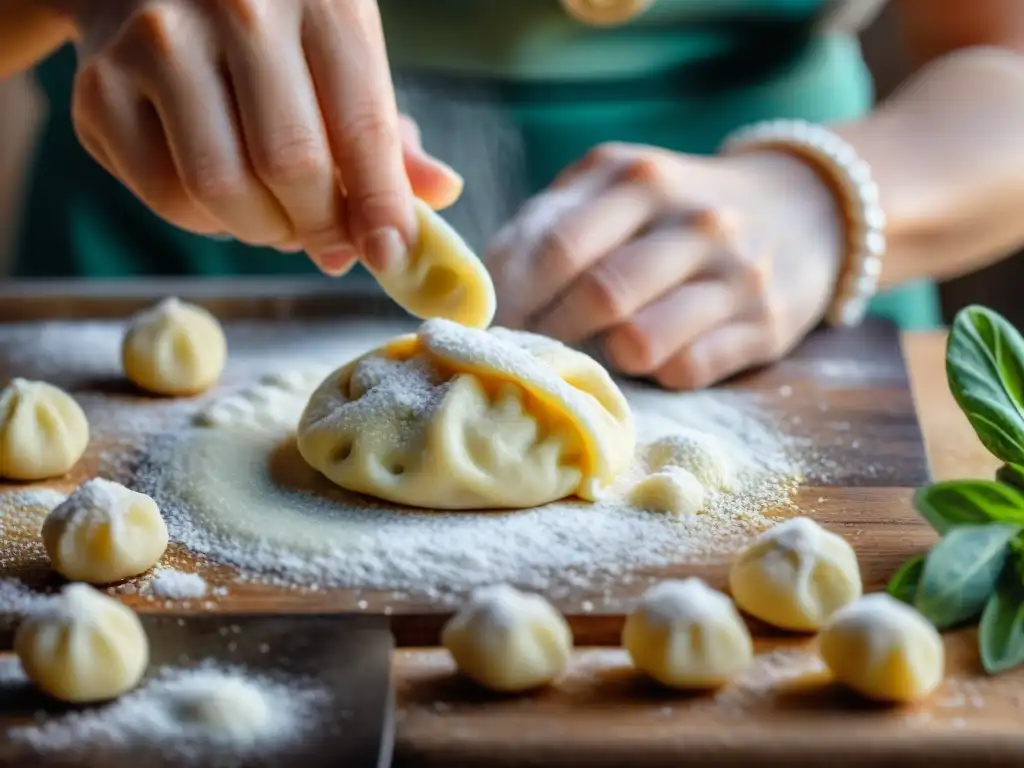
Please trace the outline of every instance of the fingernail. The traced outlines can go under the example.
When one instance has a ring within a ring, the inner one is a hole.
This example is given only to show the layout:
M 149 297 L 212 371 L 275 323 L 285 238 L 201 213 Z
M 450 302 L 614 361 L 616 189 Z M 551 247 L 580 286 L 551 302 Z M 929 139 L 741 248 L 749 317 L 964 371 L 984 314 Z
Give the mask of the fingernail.
M 329 276 L 336 277 L 343 275 L 349 270 L 357 259 L 357 255 L 353 250 L 347 249 L 340 250 L 321 254 L 317 259 L 317 263 L 322 271 Z
M 373 231 L 365 238 L 363 251 L 368 267 L 379 273 L 388 273 L 400 271 L 404 267 L 407 256 L 407 248 L 397 229 L 390 227 L 385 227 Z
M 431 158 L 432 162 L 436 165 L 438 169 L 446 175 L 449 176 L 452 182 L 460 187 L 464 186 L 464 179 L 462 175 L 458 173 L 455 169 L 443 162 L 435 158 Z

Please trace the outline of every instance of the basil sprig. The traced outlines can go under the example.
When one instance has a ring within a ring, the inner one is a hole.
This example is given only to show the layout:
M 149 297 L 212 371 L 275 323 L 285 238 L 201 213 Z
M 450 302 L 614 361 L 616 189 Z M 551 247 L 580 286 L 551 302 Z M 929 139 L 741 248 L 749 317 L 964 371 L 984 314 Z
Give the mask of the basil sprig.
M 1007 320 L 987 308 L 972 305 L 957 313 L 946 348 L 946 372 L 951 391 L 984 446 L 1004 464 L 993 481 L 969 479 L 931 484 L 915 493 L 915 508 L 943 538 L 926 554 L 909 559 L 892 578 L 886 591 L 915 607 L 941 630 L 978 620 L 979 624 L 979 651 L 984 668 L 992 675 L 1024 664 L 1024 338 Z

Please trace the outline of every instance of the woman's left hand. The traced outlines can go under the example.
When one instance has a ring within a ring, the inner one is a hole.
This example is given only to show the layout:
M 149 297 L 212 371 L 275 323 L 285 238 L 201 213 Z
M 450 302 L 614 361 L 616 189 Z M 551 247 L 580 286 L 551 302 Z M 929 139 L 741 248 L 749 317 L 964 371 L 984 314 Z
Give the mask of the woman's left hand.
M 496 324 L 529 330 L 575 344 L 602 334 L 607 360 L 625 374 L 652 378 L 668 389 L 699 389 L 753 366 L 771 362 L 786 354 L 823 316 L 833 291 L 843 250 L 842 219 L 833 193 L 817 173 L 800 159 L 778 152 L 711 158 L 688 156 L 643 146 L 614 144 L 600 146 L 557 178 L 551 188 L 531 200 L 497 236 L 486 257 L 500 298 Z

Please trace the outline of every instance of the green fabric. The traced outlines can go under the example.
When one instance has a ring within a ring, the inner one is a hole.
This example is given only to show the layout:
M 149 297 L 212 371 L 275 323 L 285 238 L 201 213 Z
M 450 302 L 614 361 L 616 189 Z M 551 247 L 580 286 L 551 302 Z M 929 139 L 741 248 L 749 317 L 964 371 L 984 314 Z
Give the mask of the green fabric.
M 824 122 L 856 118 L 870 107 L 874 93 L 855 38 L 812 31 L 824 0 L 661 0 L 635 23 L 611 29 L 592 29 L 568 17 L 554 0 L 510 0 L 493 4 L 472 0 L 379 0 L 394 67 L 450 77 L 482 79 L 500 99 L 522 131 L 531 190 L 540 191 L 562 168 L 605 140 L 643 143 L 691 153 L 712 153 L 725 134 L 739 126 L 769 117 L 795 117 Z M 68 47 L 40 66 L 39 75 L 53 108 L 38 150 L 16 268 L 19 276 L 233 275 L 315 273 L 305 257 L 192 236 L 162 222 L 92 161 L 76 143 L 68 112 L 75 53 Z M 940 322 L 935 287 L 922 283 L 879 298 L 872 309 L 908 327 L 926 327 Z

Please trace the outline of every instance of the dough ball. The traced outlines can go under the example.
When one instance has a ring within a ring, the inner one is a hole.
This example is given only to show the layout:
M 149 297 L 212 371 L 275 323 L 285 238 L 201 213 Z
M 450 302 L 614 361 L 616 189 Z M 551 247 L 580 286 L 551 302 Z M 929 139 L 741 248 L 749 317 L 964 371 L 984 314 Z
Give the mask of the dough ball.
M 331 374 L 312 395 L 298 424 L 297 450 L 311 467 L 343 488 L 401 504 L 436 509 L 481 509 L 534 507 L 572 495 L 594 501 L 632 461 L 635 436 L 630 406 L 606 370 L 588 356 L 544 337 L 496 328 L 486 331 L 471 329 L 446 320 L 429 320 L 415 334 L 399 337 Z
M 134 688 L 142 678 L 148 664 L 149 650 L 146 634 L 136 614 L 128 607 L 84 584 L 70 584 L 40 612 L 27 618 L 18 629 L 15 638 L 15 651 L 27 675 L 42 691 L 55 698 L 69 702 L 82 703 L 113 699 Z
M 128 489 L 117 483 L 98 478 L 85 483 L 49 514 L 42 527 L 42 539 L 53 568 L 68 580 L 100 584 L 108 584 L 141 574 L 154 566 L 163 554 L 168 544 L 168 531 L 156 503 L 148 496 Z
M 662 438 L 650 444 L 647 449 L 647 462 L 651 471 L 655 472 L 671 467 L 677 467 L 688 471 L 705 487 L 717 490 L 729 490 L 734 482 L 735 468 L 721 442 L 713 435 L 689 429 L 684 429 Z
M 862 582 L 856 555 L 852 547 L 840 536 L 824 529 L 808 517 L 796 517 L 779 524 L 762 534 L 734 561 L 730 573 L 730 590 L 738 606 L 751 615 L 783 630 L 814 631 L 821 627 L 835 611 L 860 597 L 862 593 Z
M 62 390 L 47 383 L 14 379 L 0 394 L 0 478 L 22 481 L 36 481 L 64 475 L 76 464 L 83 454 L 89 442 L 89 427 L 85 414 L 75 400 Z
M 875 700 L 889 702 L 909 702 L 925 697 L 943 681 L 945 656 L 942 638 L 930 621 L 912 607 L 884 593 L 874 593 L 866 596 L 836 612 L 819 637 L 820 655 L 836 679 L 862 695 Z
M 219 320 L 203 308 L 182 302 L 175 298 L 168 298 L 151 308 L 137 315 L 130 321 L 122 345 L 122 360 L 126 375 L 140 388 L 159 395 L 184 396 L 201 393 L 216 383 L 224 368 L 227 356 L 227 343 Z
M 704 689 L 718 687 L 749 666 L 753 658 L 753 644 L 748 630 L 729 597 L 714 590 L 696 577 L 683 580 L 668 580 L 653 586 L 644 593 L 638 606 L 627 618 L 622 632 L 622 645 L 629 653 L 636 667 L 658 682 L 669 687 L 685 689 Z
M 271 710 L 266 697 L 259 687 L 240 678 L 217 675 L 198 678 L 175 688 L 171 694 L 169 703 L 175 718 L 188 726 L 237 738 L 253 736 L 266 729 L 271 717 Z
M 689 472 L 678 467 L 669 467 L 646 477 L 633 486 L 629 494 L 629 502 L 633 506 L 650 511 L 682 515 L 692 515 L 698 513 L 704 505 L 706 492 L 704 486 Z
M 566 667 L 572 651 L 573 637 L 567 622 L 555 608 L 541 596 L 523 593 L 505 585 L 478 590 L 469 601 L 445 626 L 442 633 L 442 643 L 452 655 L 461 673 L 485 687 L 499 692 L 519 692 L 547 685 L 559 677 Z
M 375 274 L 376 279 L 386 293 L 410 314 L 423 319 L 443 318 L 474 328 L 485 328 L 490 325 L 497 307 L 493 284 L 487 269 L 453 228 L 424 202 L 417 199 L 414 204 L 419 230 L 419 242 L 411 250 L 406 268 L 393 274 Z

